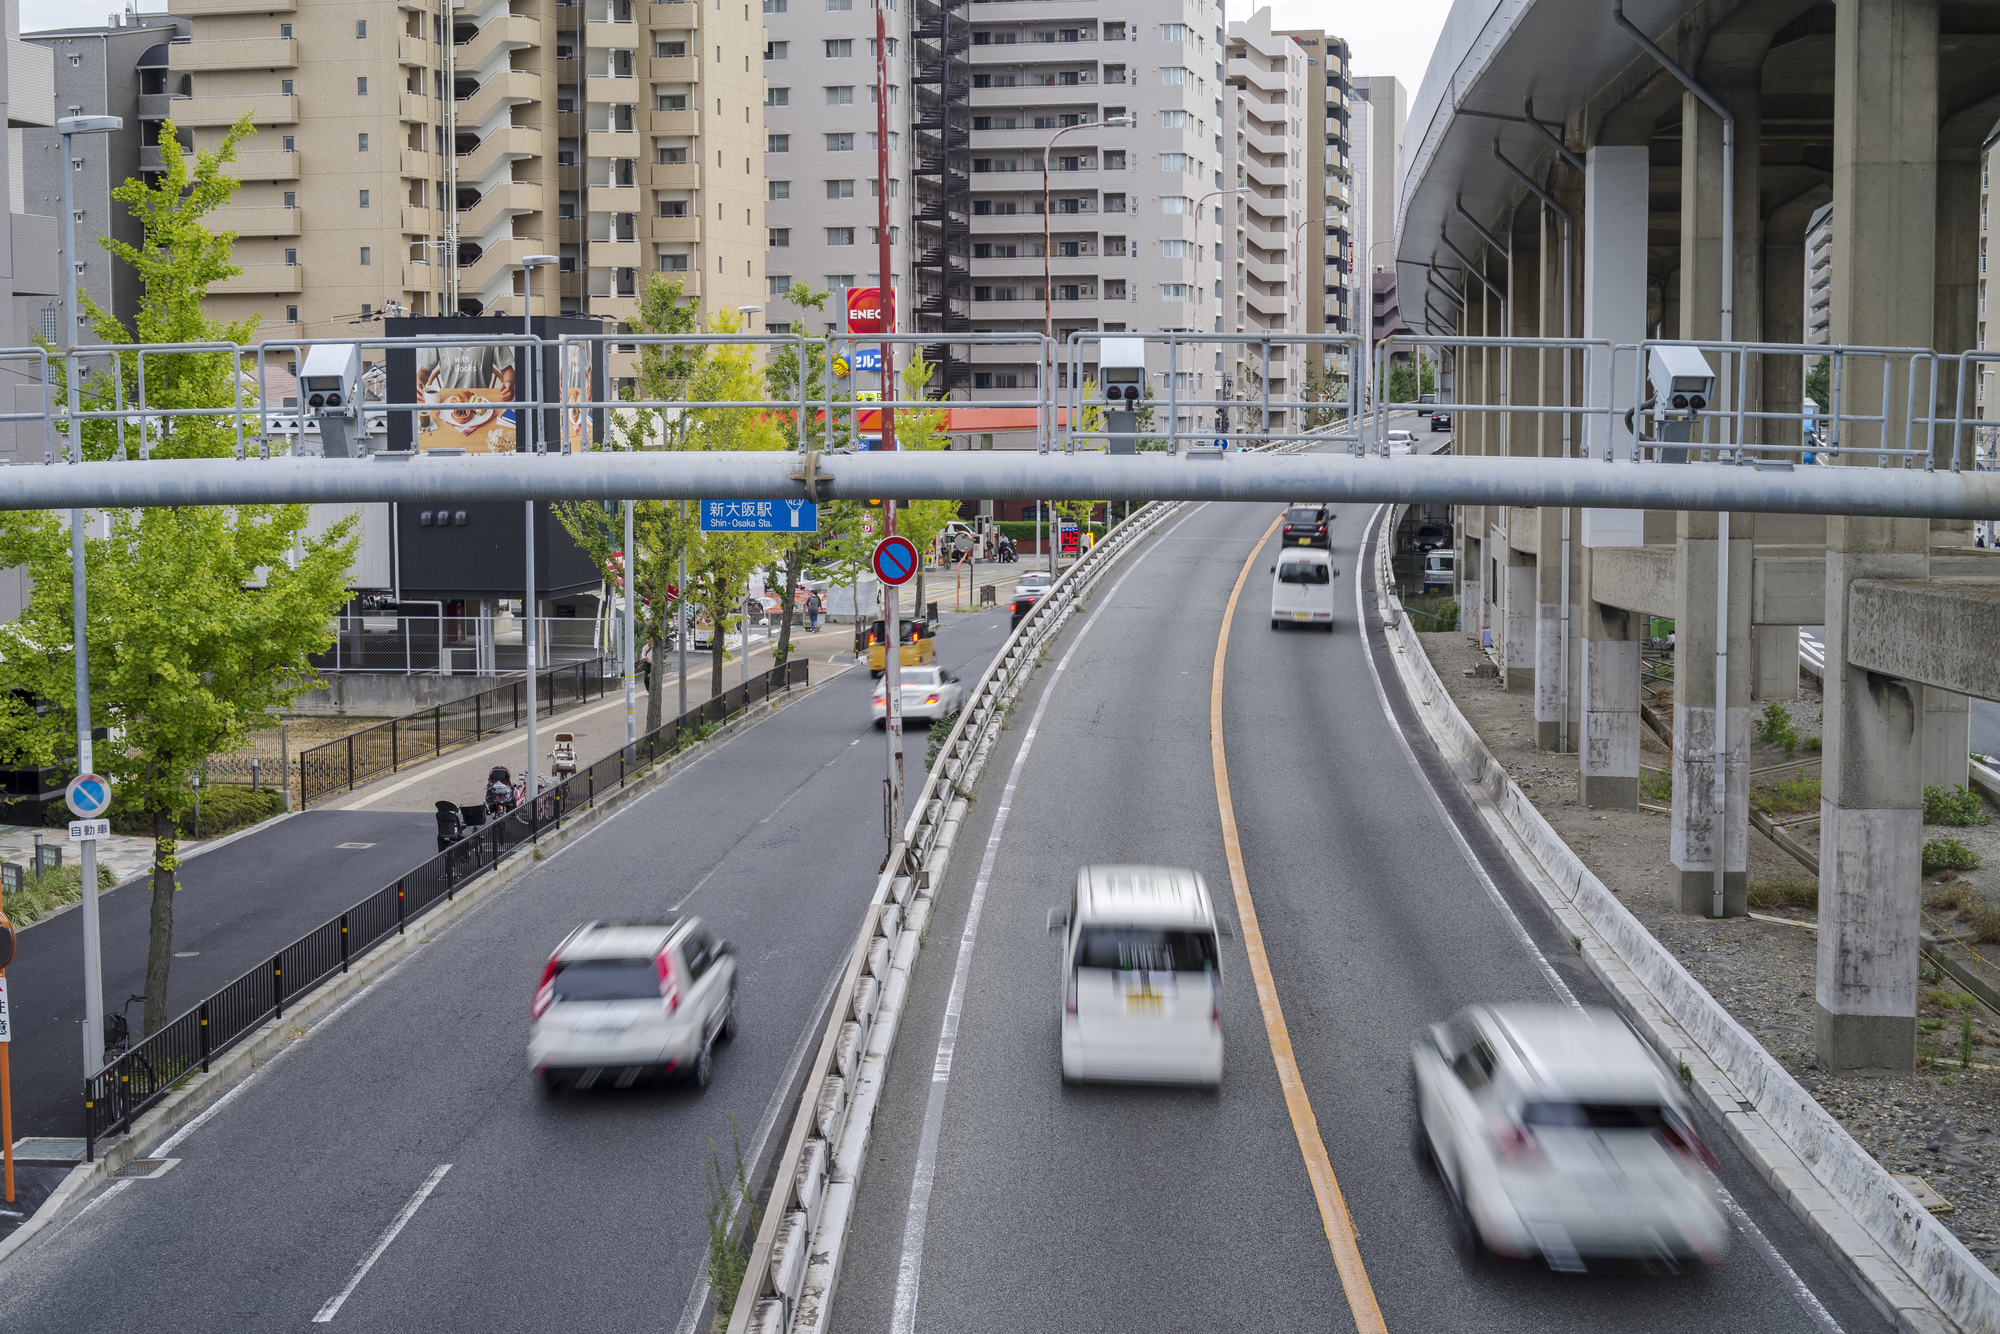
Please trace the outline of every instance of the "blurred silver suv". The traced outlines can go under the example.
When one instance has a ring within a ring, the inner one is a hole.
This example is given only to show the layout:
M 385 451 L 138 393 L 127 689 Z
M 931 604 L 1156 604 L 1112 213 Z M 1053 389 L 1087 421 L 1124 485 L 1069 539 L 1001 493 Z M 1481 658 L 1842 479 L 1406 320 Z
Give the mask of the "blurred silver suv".
M 1652 1051 L 1611 1012 L 1523 1005 L 1469 1008 L 1430 1030 L 1414 1051 L 1420 1154 L 1434 1164 L 1446 1187 L 1460 1244 L 1468 1251 L 1543 1262 L 1555 1270 L 1581 1270 L 1600 1260 L 1671 1270 L 1692 1259 L 1718 1263 L 1729 1236 L 1711 1174 L 1716 1162 L 1693 1128 L 1686 1099 Z
M 607 1083 L 623 1088 L 640 1081 L 680 1076 L 705 1089 L 711 1076 L 713 1045 L 736 1035 L 734 947 L 712 937 L 696 917 L 650 922 L 589 922 L 573 930 L 551 954 L 532 999 L 529 1062 L 549 1093 Z

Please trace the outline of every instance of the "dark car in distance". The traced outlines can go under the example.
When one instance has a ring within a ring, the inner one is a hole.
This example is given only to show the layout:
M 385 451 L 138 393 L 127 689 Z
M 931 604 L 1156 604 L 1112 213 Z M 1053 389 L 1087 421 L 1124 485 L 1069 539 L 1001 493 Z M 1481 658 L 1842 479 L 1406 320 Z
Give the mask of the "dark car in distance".
M 1430 429 L 1433 433 L 1441 431 L 1450 431 L 1452 427 L 1452 416 L 1450 412 L 1445 410 L 1435 410 L 1430 415 Z
M 1286 511 L 1281 540 L 1284 546 L 1330 547 L 1330 523 L 1333 517 L 1331 507 L 1323 505 L 1294 505 Z

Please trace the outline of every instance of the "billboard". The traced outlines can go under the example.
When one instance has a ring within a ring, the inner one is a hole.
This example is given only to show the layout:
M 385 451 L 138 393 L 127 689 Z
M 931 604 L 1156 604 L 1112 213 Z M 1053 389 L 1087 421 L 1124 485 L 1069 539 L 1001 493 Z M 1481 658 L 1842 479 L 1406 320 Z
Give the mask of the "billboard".
M 389 412 L 390 450 L 455 450 L 474 455 L 513 453 L 528 448 L 531 440 L 546 452 L 585 452 L 604 436 L 604 410 L 573 406 L 599 396 L 605 383 L 603 342 L 569 344 L 566 357 L 559 355 L 554 341 L 564 335 L 609 333 L 611 327 L 596 318 L 572 316 L 538 317 L 531 322 L 534 335 L 546 341 L 539 357 L 540 400 L 548 405 L 532 432 L 516 388 L 525 389 L 532 373 L 522 319 L 497 317 L 421 317 L 386 320 L 385 333 L 392 338 L 417 337 L 439 339 L 435 346 L 387 348 L 388 401 L 423 405 L 416 410 Z
M 846 319 L 848 332 L 856 334 L 879 334 L 893 331 L 895 310 L 893 290 L 890 294 L 886 314 L 883 308 L 882 290 L 878 287 L 856 287 L 847 289 L 847 302 Z

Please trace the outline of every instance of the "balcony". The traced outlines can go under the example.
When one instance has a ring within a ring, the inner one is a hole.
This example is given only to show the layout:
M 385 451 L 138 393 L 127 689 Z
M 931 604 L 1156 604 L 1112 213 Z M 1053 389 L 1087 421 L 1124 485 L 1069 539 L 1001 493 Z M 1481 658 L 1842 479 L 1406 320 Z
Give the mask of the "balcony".
M 1288 161 L 1291 148 L 1289 141 L 1280 134 L 1263 133 L 1256 129 L 1253 122 L 1251 127 L 1243 131 L 1243 137 L 1249 148 L 1256 152 L 1280 158 Z
M 406 233 L 414 233 L 427 234 L 436 232 L 441 224 L 441 215 L 438 211 L 428 208 L 409 205 L 402 205 L 401 210 L 401 230 Z
M 590 269 L 609 268 L 621 268 L 632 269 L 642 267 L 644 258 L 642 243 L 635 238 L 631 240 L 589 240 L 587 257 Z M 640 225 L 646 226 L 643 219 Z
M 258 38 L 254 39 L 204 40 L 182 44 L 178 43 L 169 46 L 169 69 L 176 73 L 200 73 L 237 70 L 295 68 L 298 63 L 298 48 L 296 38 Z
M 1281 93 L 1286 92 L 1286 75 L 1282 72 L 1274 72 L 1267 68 L 1268 62 L 1263 58 L 1234 57 L 1228 60 L 1226 68 L 1226 78 L 1233 83 L 1241 80 L 1263 91 Z
M 428 124 L 441 119 L 438 101 L 420 94 L 404 91 L 398 94 L 398 117 L 402 120 Z
M 298 98 L 294 95 L 237 96 L 176 98 L 172 116 L 174 123 L 181 128 L 228 128 L 248 112 L 254 125 L 292 125 L 298 122 Z
M 658 28 L 692 28 L 698 26 L 700 19 L 700 6 L 692 0 L 682 0 L 675 3 L 650 3 L 645 8 L 645 20 L 648 26 Z
M 443 289 L 443 270 L 427 263 L 407 262 L 402 265 L 402 290 L 428 292 Z
M 656 189 L 697 189 L 700 182 L 700 168 L 692 163 L 667 164 L 655 163 L 646 167 L 649 187 Z
M 159 94 L 141 94 L 138 99 L 138 119 L 143 120 L 158 120 L 173 115 L 172 103 L 178 99 L 176 95 L 168 93 Z
M 297 293 L 303 291 L 303 268 L 297 265 L 263 264 L 245 266 L 242 272 L 234 276 L 211 283 L 209 290 L 210 295 L 273 295 Z
M 296 152 L 273 151 L 241 152 L 236 161 L 224 167 L 224 171 L 233 178 L 245 181 L 286 181 L 299 179 L 301 169 L 300 154 Z M 160 170 L 158 146 L 142 148 L 142 170 Z M 186 168 L 191 174 L 197 166 L 195 156 L 187 155 L 182 159 Z M 146 154 L 153 154 L 153 165 L 148 165 Z
M 655 216 L 643 220 L 643 224 L 653 242 L 698 242 L 701 238 L 701 219 L 695 216 L 664 218 Z
M 699 135 L 700 111 L 690 108 L 682 110 L 650 112 L 649 133 L 656 135 Z
M 695 82 L 699 81 L 700 58 L 695 55 L 650 57 L 649 74 L 651 79 L 658 81 Z
M 244 207 L 227 207 L 216 211 L 217 230 L 233 231 L 240 237 L 275 237 L 300 235 L 302 210 L 296 208 Z
M 1251 182 L 1269 189 L 1284 191 L 1288 185 L 1290 180 L 1287 168 L 1282 166 L 1268 166 L 1252 160 L 1242 160 L 1237 163 L 1238 168 Z
M 651 201 L 645 198 L 636 186 L 592 185 L 587 188 L 583 212 L 626 213 L 650 211 L 653 207 Z
M 429 67 L 436 64 L 439 58 L 433 47 L 424 37 L 407 34 L 398 34 L 398 64 L 417 65 Z
M 651 99 L 651 90 L 638 78 L 607 75 L 593 75 L 585 79 L 585 104 L 607 104 L 620 105 L 635 104 Z M 564 89 L 573 88 L 573 84 Z

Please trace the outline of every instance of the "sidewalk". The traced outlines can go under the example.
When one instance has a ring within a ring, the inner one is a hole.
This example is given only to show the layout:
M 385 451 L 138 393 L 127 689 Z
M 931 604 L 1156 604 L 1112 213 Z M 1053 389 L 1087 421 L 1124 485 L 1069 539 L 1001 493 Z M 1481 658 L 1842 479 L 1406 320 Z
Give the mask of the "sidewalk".
M 1817 883 L 1799 862 L 1754 828 L 1747 848 L 1753 917 L 1718 920 L 1682 914 L 1669 853 L 1670 817 L 1651 799 L 1637 812 L 1589 809 L 1578 800 L 1576 756 L 1543 752 L 1534 745 L 1533 695 L 1505 693 L 1494 678 L 1465 675 L 1480 656 L 1465 632 L 1420 633 L 1424 649 L 1454 703 L 1484 744 L 1568 847 L 1722 1006 L 1889 1172 L 1921 1179 L 1943 1199 L 1932 1212 L 1989 1269 L 2000 1265 L 2000 1052 L 2000 1018 L 1927 964 L 1919 999 L 1920 1069 L 1911 1075 L 1879 1076 L 1838 1075 L 1817 1065 L 1812 1000 L 1818 961 L 1816 918 Z M 1667 768 L 1666 748 L 1645 732 L 1642 767 Z M 1758 742 L 1752 747 L 1752 770 L 1784 762 L 1784 753 Z M 1971 1063 L 1959 1063 L 1962 1024 L 1971 1022 Z M 1925 837 L 1985 832 L 1926 828 Z M 1817 713 L 1809 707 L 1792 710 L 1801 724 Z M 1934 907 L 1944 889 L 1925 882 Z

